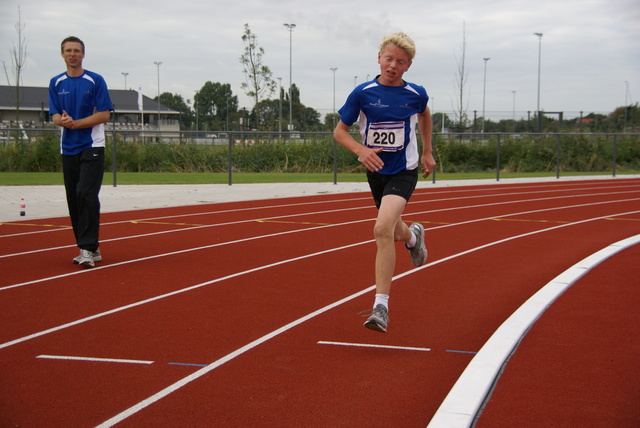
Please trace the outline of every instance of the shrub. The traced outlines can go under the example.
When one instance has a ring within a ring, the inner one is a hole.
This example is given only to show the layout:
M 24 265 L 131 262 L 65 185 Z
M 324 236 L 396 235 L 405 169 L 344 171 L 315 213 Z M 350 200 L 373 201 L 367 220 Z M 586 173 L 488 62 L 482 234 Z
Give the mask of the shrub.
M 451 136 L 438 134 L 435 140 L 435 155 L 439 172 L 449 173 L 494 171 L 497 167 L 497 151 L 500 150 L 500 170 L 507 172 L 551 172 L 557 168 L 558 140 L 560 144 L 560 168 L 564 171 L 587 172 L 611 171 L 614 157 L 614 141 L 617 167 L 621 171 L 640 171 L 640 147 L 638 135 L 576 134 L 538 134 L 511 136 L 507 134 L 488 134 L 481 137 L 465 134 Z M 187 139 L 169 142 L 152 142 L 151 138 L 141 139 L 137 136 L 127 139 L 118 134 L 116 149 L 116 168 L 120 172 L 228 172 L 228 145 L 203 145 Z M 234 172 L 328 173 L 334 170 L 334 143 L 331 133 L 307 135 L 295 140 L 256 137 L 253 144 L 235 144 L 232 148 L 232 163 Z M 11 135 L 0 147 L 0 172 L 61 172 L 58 132 L 39 132 L 27 139 Z M 338 145 L 336 164 L 339 173 L 364 172 L 364 168 L 355 155 Z M 112 134 L 108 134 L 106 170 L 111 172 Z

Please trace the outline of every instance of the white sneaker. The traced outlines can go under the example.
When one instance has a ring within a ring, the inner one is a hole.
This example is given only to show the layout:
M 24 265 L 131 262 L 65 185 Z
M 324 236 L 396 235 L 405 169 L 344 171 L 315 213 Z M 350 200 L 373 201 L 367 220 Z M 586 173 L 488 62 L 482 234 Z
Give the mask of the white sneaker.
M 387 332 L 387 326 L 389 321 L 388 312 L 387 308 L 383 304 L 379 304 L 371 310 L 360 312 L 365 314 L 371 313 L 367 320 L 364 324 L 364 326 L 372 330 L 385 333 Z
M 81 249 L 79 255 L 71 261 L 75 264 L 79 264 L 84 266 L 93 267 L 95 266 L 94 262 L 98 262 L 102 261 L 102 257 L 99 248 L 95 251 L 83 250 Z
M 424 238 L 424 227 L 419 223 L 413 223 L 409 228 L 416 237 L 416 242 L 415 246 L 411 248 L 407 247 L 410 252 L 413 264 L 418 267 L 424 264 L 427 258 L 428 253 L 425 245 Z

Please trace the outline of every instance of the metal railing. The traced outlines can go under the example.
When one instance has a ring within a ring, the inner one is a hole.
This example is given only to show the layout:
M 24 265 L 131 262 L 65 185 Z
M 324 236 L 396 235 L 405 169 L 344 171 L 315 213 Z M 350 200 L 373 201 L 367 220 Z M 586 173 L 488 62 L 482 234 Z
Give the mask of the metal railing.
M 227 153 L 228 185 L 233 184 L 233 147 L 280 142 L 291 142 L 302 143 L 316 139 L 332 140 L 332 132 L 286 132 L 238 131 L 166 131 L 139 129 L 128 129 L 109 123 L 105 129 L 108 142 L 115 141 L 119 144 L 126 144 L 130 141 L 143 144 L 174 143 L 219 146 L 226 146 Z M 555 177 L 560 179 L 562 156 L 563 140 L 571 137 L 604 140 L 611 145 L 610 171 L 612 176 L 616 177 L 618 166 L 618 144 L 621 139 L 630 140 L 640 148 L 640 133 L 440 133 L 434 132 L 432 136 L 432 144 L 434 155 L 438 163 L 439 150 L 450 144 L 490 144 L 495 147 L 495 156 L 493 165 L 496 181 L 500 181 L 505 162 L 503 158 L 505 144 L 527 138 L 549 145 L 551 140 L 555 146 Z M 4 144 L 13 139 L 30 141 L 47 133 L 60 133 L 58 128 L 8 128 L 0 128 L 0 144 Z M 114 187 L 117 181 L 117 167 L 116 144 L 111 144 L 112 150 L 111 157 Z M 334 183 L 337 183 L 337 155 L 338 145 L 333 141 L 333 173 Z M 431 175 L 432 182 L 436 182 L 439 171 L 435 170 Z M 358 138 L 355 132 L 354 137 Z

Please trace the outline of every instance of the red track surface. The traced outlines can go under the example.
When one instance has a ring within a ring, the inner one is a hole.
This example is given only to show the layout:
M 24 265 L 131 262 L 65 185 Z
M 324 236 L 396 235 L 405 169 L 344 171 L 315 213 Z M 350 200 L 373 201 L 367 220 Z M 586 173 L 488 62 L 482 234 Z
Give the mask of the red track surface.
M 176 426 L 426 426 L 473 356 L 501 324 L 536 291 L 577 262 L 617 241 L 640 234 L 640 180 L 609 180 L 417 190 L 403 219 L 424 223 L 430 252 L 427 266 L 411 271 L 407 252 L 398 244 L 397 276 L 391 293 L 389 334 L 380 334 L 363 328 L 359 312 L 372 306 L 374 242 L 371 235 L 375 213 L 369 194 L 332 195 L 103 214 L 102 249 L 105 260 L 89 271 L 70 264 L 76 253 L 66 218 L 0 225 L 0 426 Z M 638 363 L 639 249 L 635 245 L 594 268 L 551 306 L 517 348 L 478 422 L 478 426 L 636 426 L 640 423 Z M 115 359 L 128 361 L 89 361 L 56 357 Z

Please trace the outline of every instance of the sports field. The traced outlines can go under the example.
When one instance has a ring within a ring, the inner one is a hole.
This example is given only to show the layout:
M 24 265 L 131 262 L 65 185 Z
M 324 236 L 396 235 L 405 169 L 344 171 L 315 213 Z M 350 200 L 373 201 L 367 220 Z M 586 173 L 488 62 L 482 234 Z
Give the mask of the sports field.
M 76 252 L 66 216 L 1 223 L 0 233 L 0 426 L 278 426 L 390 426 L 413 427 L 469 426 L 477 416 L 478 427 L 598 426 L 636 427 L 640 421 L 637 356 L 640 352 L 636 331 L 639 323 L 640 179 L 603 179 L 417 189 L 402 219 L 425 225 L 429 257 L 426 265 L 412 269 L 408 254 L 399 243 L 387 334 L 366 330 L 359 312 L 371 307 L 374 286 L 372 229 L 376 214 L 368 191 L 215 203 L 103 213 L 101 230 L 103 261 L 86 270 L 70 263 Z

